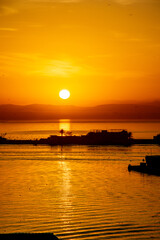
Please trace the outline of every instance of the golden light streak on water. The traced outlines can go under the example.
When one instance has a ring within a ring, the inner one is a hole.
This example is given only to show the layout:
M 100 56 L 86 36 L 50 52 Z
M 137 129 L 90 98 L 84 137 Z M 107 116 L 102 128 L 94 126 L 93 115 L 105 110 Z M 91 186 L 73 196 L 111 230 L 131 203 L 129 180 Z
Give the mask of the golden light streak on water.
M 136 173 L 128 172 L 127 167 L 130 161 L 137 163 L 144 156 L 147 149 L 152 148 L 153 154 L 160 154 L 160 150 L 159 146 L 134 146 L 130 147 L 102 146 L 73 146 L 63 147 L 63 152 L 59 146 L 54 147 L 44 146 L 16 146 L 8 145 L 0 147 L 0 232 L 53 232 L 62 240 L 80 239 L 85 240 L 110 239 L 151 239 L 149 238 L 159 239 L 160 235 L 160 192 L 159 185 L 160 181 L 159 177 Z
M 59 130 L 63 129 L 65 131 L 70 131 L 71 129 L 70 119 L 60 119 L 59 122 Z
M 157 145 L 135 145 L 130 147 L 116 146 L 57 146 L 53 147 L 45 146 L 19 145 L 0 145 L 0 233 L 9 232 L 53 232 L 62 240 L 73 240 L 78 239 L 84 240 L 119 239 L 125 240 L 136 239 L 160 239 L 160 190 L 159 186 L 160 182 L 160 177 L 131 172 L 128 172 L 127 167 L 129 163 L 137 164 L 148 154 L 160 154 L 160 147 Z M 92 122 L 76 123 L 62 122 L 69 125 L 61 126 L 59 122 L 47 123 L 23 123 L 19 124 L 13 123 L 0 123 L 0 132 L 4 131 L 9 133 L 12 138 L 21 138 L 25 139 L 30 137 L 35 138 L 57 134 L 61 128 L 75 132 L 79 134 L 90 129 L 98 129 L 122 127 L 138 132 L 139 136 L 152 136 L 157 133 L 160 128 L 160 123 L 109 123 L 104 122 L 98 123 Z M 29 132 L 23 130 L 29 128 Z

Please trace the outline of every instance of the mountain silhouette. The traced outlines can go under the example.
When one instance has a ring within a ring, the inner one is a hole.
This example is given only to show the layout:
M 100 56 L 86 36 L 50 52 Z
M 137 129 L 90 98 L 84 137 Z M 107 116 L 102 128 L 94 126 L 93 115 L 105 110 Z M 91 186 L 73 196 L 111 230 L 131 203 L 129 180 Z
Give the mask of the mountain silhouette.
M 115 120 L 120 119 L 125 120 L 150 120 L 155 119 L 160 120 L 160 102 L 152 102 L 154 103 L 132 104 L 110 104 L 100 105 L 93 107 L 80 107 L 68 105 L 64 106 L 39 104 L 23 105 L 18 105 L 6 104 L 0 105 L 0 121 L 33 120 L 43 120 L 66 119 L 110 119 Z

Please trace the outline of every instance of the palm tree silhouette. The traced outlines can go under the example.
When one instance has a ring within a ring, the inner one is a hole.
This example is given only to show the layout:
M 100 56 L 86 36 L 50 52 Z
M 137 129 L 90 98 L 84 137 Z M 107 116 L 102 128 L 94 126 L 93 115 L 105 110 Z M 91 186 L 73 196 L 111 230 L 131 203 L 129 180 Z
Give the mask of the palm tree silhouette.
M 62 129 L 59 131 L 60 133 L 62 137 L 65 131 Z

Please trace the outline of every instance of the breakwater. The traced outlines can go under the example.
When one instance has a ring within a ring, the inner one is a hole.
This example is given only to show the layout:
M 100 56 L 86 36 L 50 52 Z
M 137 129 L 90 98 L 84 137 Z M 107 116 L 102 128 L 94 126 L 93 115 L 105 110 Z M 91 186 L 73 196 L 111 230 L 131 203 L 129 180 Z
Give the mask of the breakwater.
M 0 238 L 3 240 L 58 240 L 58 238 L 54 235 L 52 234 L 54 233 L 31 233 L 33 234 L 29 233 L 14 233 L 10 234 L 0 234 Z
M 111 132 L 106 130 L 102 130 L 102 131 L 89 132 L 88 134 L 79 136 L 65 136 L 61 135 L 61 136 L 56 135 L 52 135 L 47 138 L 42 138 L 38 140 L 19 140 L 13 139 L 15 140 L 4 138 L 5 137 L 0 137 L 0 144 L 23 144 L 44 145 L 94 145 L 122 145 L 127 146 L 135 144 L 160 144 L 160 134 L 152 138 L 154 139 L 135 139 L 131 137 L 132 133 L 125 130 Z

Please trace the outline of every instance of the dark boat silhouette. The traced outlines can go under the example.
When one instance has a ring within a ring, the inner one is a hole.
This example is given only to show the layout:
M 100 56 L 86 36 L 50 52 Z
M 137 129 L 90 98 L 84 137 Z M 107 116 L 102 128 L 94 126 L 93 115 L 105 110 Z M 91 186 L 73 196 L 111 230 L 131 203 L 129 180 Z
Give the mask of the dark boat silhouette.
M 144 161 L 139 164 L 141 165 L 134 165 L 136 166 L 129 164 L 128 167 L 128 171 L 136 171 L 138 172 L 150 174 L 160 176 L 160 155 L 153 155 L 149 156 L 149 155 L 145 157 L 145 160 L 142 160 Z
M 111 130 L 109 131 L 105 130 L 101 130 L 103 131 L 95 130 L 97 131 L 92 131 L 85 135 L 77 136 L 62 136 L 52 135 L 48 138 L 47 139 L 47 144 L 52 145 L 76 145 L 74 144 L 83 145 L 130 145 L 131 143 L 131 132 L 127 132 L 126 130 Z

